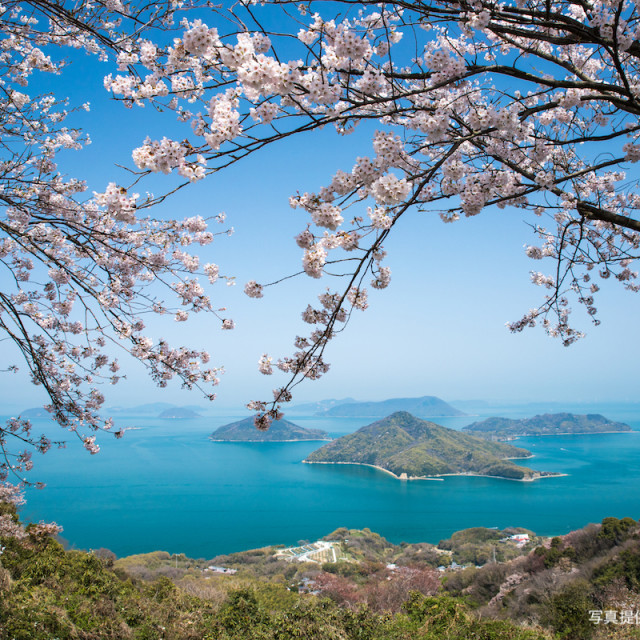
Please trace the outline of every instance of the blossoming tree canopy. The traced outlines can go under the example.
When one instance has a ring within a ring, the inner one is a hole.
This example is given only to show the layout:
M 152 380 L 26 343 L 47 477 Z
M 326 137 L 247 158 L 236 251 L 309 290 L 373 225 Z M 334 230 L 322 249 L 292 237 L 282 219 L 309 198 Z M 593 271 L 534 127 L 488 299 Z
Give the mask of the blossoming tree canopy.
M 383 245 L 399 220 L 420 211 L 453 222 L 491 208 L 519 209 L 530 218 L 534 237 L 525 250 L 533 260 L 547 259 L 547 273 L 532 272 L 532 281 L 545 289 L 541 303 L 509 326 L 514 332 L 538 323 L 568 346 L 583 334 L 569 322 L 571 299 L 597 324 L 595 300 L 602 279 L 615 279 L 634 292 L 638 287 L 632 263 L 638 253 L 640 225 L 633 163 L 640 158 L 639 14 L 635 2 L 505 1 L 393 3 L 277 1 L 214 7 L 202 2 L 143 5 L 115 0 L 104 3 L 12 3 L 3 7 L 3 121 L 5 139 L 3 262 L 15 275 L 15 291 L 2 295 L 2 327 L 19 346 L 36 382 L 46 387 L 56 420 L 73 428 L 97 428 L 102 394 L 92 386 L 97 375 L 116 376 L 117 364 L 104 353 L 105 335 L 122 337 L 161 385 L 176 374 L 189 386 L 217 380 L 217 369 L 201 369 L 209 355 L 146 339 L 140 309 L 164 312 L 168 306 L 147 297 L 147 282 L 163 280 L 178 297 L 177 321 L 185 320 L 189 312 L 214 309 L 194 276 L 200 263 L 185 247 L 212 240 L 203 219 L 161 222 L 140 215 L 160 200 L 136 195 L 131 187 L 111 183 L 92 197 L 83 196 L 83 183 L 59 175 L 54 159 L 58 149 L 82 146 L 83 133 L 63 126 L 69 112 L 61 97 L 30 95 L 33 74 L 58 72 L 65 47 L 79 47 L 113 61 L 117 67 L 104 80 L 105 89 L 128 107 L 149 106 L 174 114 L 183 127 L 179 136 L 143 140 L 131 151 L 136 189 L 150 173 L 175 174 L 186 183 L 198 181 L 286 138 L 330 125 L 346 136 L 360 123 L 373 130 L 371 145 L 355 151 L 351 167 L 327 167 L 326 185 L 315 193 L 303 192 L 304 185 L 292 185 L 290 205 L 307 215 L 295 240 L 302 251 L 302 271 L 314 279 L 333 275 L 336 284 L 302 312 L 312 329 L 307 336 L 296 336 L 293 355 L 276 360 L 264 354 L 258 363 L 261 373 L 286 372 L 287 380 L 270 401 L 249 403 L 259 414 L 256 425 L 266 428 L 302 378 L 316 379 L 328 370 L 323 351 L 354 310 L 367 308 L 367 288 L 384 289 L 392 277 Z M 8 429 L 43 450 L 50 444 L 30 439 L 28 423 L 17 420 Z M 266 284 L 253 280 L 244 289 L 249 296 L 261 298 Z M 219 277 L 217 264 L 202 267 L 211 281 Z M 44 285 L 30 276 L 39 267 L 47 272 Z M 92 437 L 81 434 L 88 449 L 95 447 Z M 73 320 L 78 307 L 89 321 Z M 223 329 L 233 327 L 230 319 L 220 317 Z
M 100 429 L 112 430 L 112 422 L 98 415 L 105 398 L 98 384 L 119 382 L 118 346 L 140 360 L 160 387 L 176 376 L 187 388 L 200 387 L 212 398 L 211 386 L 217 384 L 220 368 L 211 366 L 207 351 L 155 341 L 145 334 L 145 314 L 168 314 L 178 321 L 185 321 L 190 313 L 211 312 L 223 329 L 233 328 L 233 322 L 215 309 L 196 274 L 201 273 L 212 283 L 221 277 L 217 264 L 201 264 L 191 247 L 210 244 L 216 234 L 199 215 L 180 220 L 155 220 L 146 211 L 157 202 L 152 195 L 141 197 L 131 189 L 106 180 L 103 192 L 88 193 L 85 182 L 65 176 L 58 167 L 57 154 L 66 149 L 79 149 L 89 141 L 87 133 L 67 126 L 76 109 L 89 109 L 88 105 L 69 106 L 65 95 L 64 68 L 74 48 L 105 59 L 120 55 L 137 40 L 136 25 L 161 32 L 169 28 L 172 12 L 170 4 L 126 8 L 118 0 L 106 4 L 79 3 L 71 7 L 56 3 L 11 2 L 0 7 L 1 42 L 0 126 L 2 130 L 2 171 L 0 175 L 0 261 L 4 270 L 0 302 L 0 327 L 3 339 L 10 338 L 26 366 L 33 383 L 44 388 L 49 398 L 48 409 L 58 423 L 76 434 L 91 453 L 99 451 L 94 432 Z M 0 428 L 0 482 L 18 478 L 32 466 L 32 450 L 45 452 L 53 445 L 49 437 L 34 435 L 30 421 L 16 417 Z M 43 77 L 61 74 L 60 95 L 41 92 Z M 182 174 L 192 180 L 198 170 L 183 167 Z M 173 300 L 165 303 L 159 296 L 163 288 Z M 12 362 L 9 372 L 19 368 Z
M 180 37 L 164 48 L 140 40 L 122 63 L 121 74 L 106 78 L 106 87 L 129 104 L 152 102 L 172 109 L 190 128 L 188 140 L 173 157 L 177 171 L 186 162 L 206 164 L 204 173 L 216 171 L 282 138 L 332 124 L 344 136 L 364 121 L 378 123 L 370 148 L 362 149 L 351 167 L 327 169 L 327 184 L 316 193 L 295 193 L 289 203 L 309 214 L 306 226 L 297 237 L 304 272 L 313 278 L 340 274 L 343 283 L 321 296 L 319 308 L 308 306 L 302 317 L 315 327 L 309 336 L 296 338 L 296 353 L 273 364 L 290 376 L 286 385 L 274 391 L 274 401 L 251 403 L 262 414 L 257 424 L 267 426 L 300 378 L 316 378 L 328 369 L 322 357 L 327 342 L 354 309 L 367 307 L 366 286 L 385 288 L 391 279 L 382 244 L 400 218 L 418 211 L 437 213 L 446 223 L 478 214 L 489 207 L 520 209 L 530 215 L 535 239 L 525 250 L 533 260 L 549 258 L 550 273 L 532 272 L 532 281 L 546 290 L 541 304 L 509 326 L 515 332 L 540 321 L 547 333 L 569 345 L 584 334 L 569 323 L 571 298 L 579 303 L 597 325 L 595 299 L 602 279 L 615 278 L 633 292 L 638 288 L 632 262 L 637 256 L 640 226 L 633 163 L 639 159 L 639 15 L 635 2 L 450 2 L 445 0 L 422 3 L 314 2 L 242 3 L 226 13 L 184 18 Z M 140 171 L 167 171 L 155 161 L 173 141 L 148 141 L 133 154 Z M 258 365 L 265 375 L 273 372 L 272 359 L 265 354 Z M 264 287 L 251 281 L 246 294 L 260 298 Z

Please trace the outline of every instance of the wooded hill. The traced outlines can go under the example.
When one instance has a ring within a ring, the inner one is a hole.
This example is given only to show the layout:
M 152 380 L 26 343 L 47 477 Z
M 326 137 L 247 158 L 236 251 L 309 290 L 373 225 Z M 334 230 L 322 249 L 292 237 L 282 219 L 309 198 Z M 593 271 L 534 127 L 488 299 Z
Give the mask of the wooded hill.
M 557 413 L 540 415 L 525 419 L 513 419 L 497 417 L 492 417 L 483 421 L 475 422 L 463 428 L 463 430 L 484 437 L 496 437 L 500 438 L 522 436 L 558 435 L 563 434 L 583 434 L 631 431 L 631 427 L 626 424 L 612 421 L 599 414 L 578 415 L 569 413 Z
M 253 416 L 225 425 L 219 428 L 211 434 L 210 439 L 216 441 L 242 441 L 265 442 L 300 441 L 331 440 L 327 432 L 317 429 L 306 429 L 285 419 L 274 421 L 269 429 L 265 431 L 257 429 L 254 424 Z
M 383 419 L 363 427 L 354 433 L 339 438 L 310 454 L 306 461 L 312 463 L 352 463 L 372 465 L 382 468 L 400 477 L 404 474 L 408 477 L 426 477 L 450 474 L 472 474 L 522 480 L 553 474 L 546 472 L 538 472 L 515 464 L 505 458 L 525 458 L 531 455 L 529 451 L 506 444 L 491 442 L 484 439 L 440 426 L 434 423 L 422 420 L 406 412 L 397 412 Z

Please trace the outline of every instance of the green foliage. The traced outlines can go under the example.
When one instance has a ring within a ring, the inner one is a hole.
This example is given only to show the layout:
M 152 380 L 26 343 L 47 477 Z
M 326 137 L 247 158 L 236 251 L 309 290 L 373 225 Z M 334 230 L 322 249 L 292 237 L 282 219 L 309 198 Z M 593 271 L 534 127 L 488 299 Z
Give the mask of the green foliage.
M 13 503 L 5 502 L 0 501 L 0 516 L 9 515 L 14 522 L 17 522 L 19 520 L 16 507 Z
M 549 637 L 545 632 L 521 629 L 507 621 L 481 620 L 472 614 L 464 603 L 458 599 L 447 597 L 424 597 L 414 593 L 405 605 L 408 617 L 415 629 L 416 635 L 406 637 L 422 640 L 542 640 Z
M 366 560 L 374 562 L 390 562 L 395 557 L 399 550 L 399 547 L 390 542 L 383 537 L 367 528 L 360 530 L 347 530 L 346 535 L 342 537 L 342 551 L 349 558 L 357 560 Z M 340 540 L 340 538 L 335 538 L 328 536 L 324 539 L 331 540 Z
M 484 565 L 495 560 L 499 562 L 507 561 L 529 552 L 521 547 L 517 547 L 515 542 L 505 539 L 516 533 L 528 533 L 532 541 L 535 537 L 534 532 L 520 528 L 511 528 L 503 530 L 476 527 L 454 533 L 451 538 L 439 542 L 438 548 L 452 551 L 452 559 L 459 564 Z
M 466 543 L 482 543 L 490 540 L 495 541 L 499 540 L 504 537 L 501 531 L 496 529 L 491 529 L 483 527 L 475 527 L 455 532 L 450 539 L 440 541 L 438 548 L 451 550 Z
M 507 461 L 501 461 L 484 467 L 483 471 L 483 475 L 503 477 L 503 478 L 520 480 L 528 476 L 526 469 Z
M 448 554 L 439 553 L 436 546 L 426 543 L 402 543 L 400 546 L 400 552 L 394 557 L 394 563 L 401 566 L 408 566 L 416 568 L 423 568 L 428 567 L 435 568 L 441 566 L 450 566 L 452 557 Z
M 372 569 L 368 563 L 356 562 L 344 562 L 340 563 L 325 563 L 321 566 L 323 571 L 348 578 L 352 578 L 365 577 L 373 571 L 381 568 L 381 565 L 377 565 Z
M 325 567 L 322 569 L 332 573 L 348 577 L 367 575 L 380 569 L 380 563 L 392 563 L 403 566 L 410 566 L 416 568 L 433 567 L 450 564 L 450 559 L 448 555 L 439 553 L 434 545 L 427 543 L 403 543 L 397 545 L 390 542 L 378 534 L 371 531 L 367 528 L 360 530 L 341 528 L 322 538 L 328 541 L 340 542 L 342 554 L 348 561 Z
M 602 526 L 598 536 L 599 539 L 605 540 L 614 544 L 619 544 L 628 537 L 630 531 L 636 527 L 637 523 L 633 519 L 626 517 L 620 520 L 614 517 L 607 517 L 602 520 Z
M 552 435 L 571 433 L 578 434 L 628 431 L 632 430 L 628 425 L 611 421 L 598 414 L 578 415 L 567 413 L 538 415 L 528 419 L 512 419 L 493 417 L 467 426 L 463 429 L 485 437 L 497 437 L 502 438 L 518 436 L 529 436 Z
M 246 588 L 242 590 L 234 591 L 229 594 L 228 600 L 219 611 L 217 617 L 217 623 L 227 630 L 233 632 L 239 630 L 268 626 L 269 617 L 265 609 L 261 607 L 254 593 Z
M 605 518 L 602 525 L 590 525 L 581 530 L 551 539 L 548 546 L 540 546 L 526 556 L 506 563 L 489 564 L 479 569 L 475 568 L 447 575 L 443 589 L 453 595 L 463 595 L 470 605 L 478 607 L 483 614 L 525 622 L 536 620 L 551 628 L 558 640 L 586 640 L 590 638 L 618 640 L 628 640 L 638 635 L 637 631 L 611 625 L 597 629 L 589 619 L 589 610 L 620 609 L 623 603 L 637 603 L 640 590 L 640 540 L 638 536 L 638 524 L 632 519 Z M 491 533 L 480 528 L 454 535 L 450 540 L 441 542 L 442 546 L 452 547 L 456 539 L 462 548 L 472 539 L 480 540 L 491 537 Z
M 10 583 L 0 597 L 0 637 L 15 640 L 38 640 L 65 639 L 102 640 L 134 638 L 139 639 L 162 638 L 178 640 L 201 637 L 204 632 L 203 620 L 211 609 L 209 604 L 190 597 L 178 590 L 170 580 L 163 578 L 151 584 L 137 587 L 130 580 L 123 580 L 109 567 L 110 561 L 82 551 L 65 551 L 59 543 L 50 538 L 35 542 L 27 537 L 24 542 L 6 538 L 1 541 L 6 548 L 1 558 L 3 567 L 10 577 Z M 197 634 L 192 636 L 186 630 L 193 628 Z
M 606 561 L 594 570 L 593 577 L 593 583 L 598 586 L 603 586 L 612 583 L 617 580 L 622 580 L 628 588 L 636 592 L 640 591 L 640 549 L 637 548 L 633 549 L 625 549 L 612 558 Z
M 595 628 L 593 624 L 589 619 L 589 610 L 596 609 L 595 603 L 592 597 L 594 588 L 583 578 L 572 582 L 551 597 L 548 606 L 545 610 L 545 622 L 551 626 L 562 640 L 586 640 L 593 635 Z

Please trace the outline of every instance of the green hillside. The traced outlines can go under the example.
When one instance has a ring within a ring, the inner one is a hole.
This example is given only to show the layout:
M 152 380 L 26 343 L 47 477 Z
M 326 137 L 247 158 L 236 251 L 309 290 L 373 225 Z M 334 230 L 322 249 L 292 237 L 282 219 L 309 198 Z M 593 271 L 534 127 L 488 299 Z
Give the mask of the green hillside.
M 222 426 L 212 433 L 210 438 L 215 441 L 247 441 L 266 442 L 299 441 L 329 440 L 331 439 L 325 431 L 317 429 L 307 429 L 286 420 L 274 421 L 268 431 L 260 431 L 255 427 L 252 416 L 248 418 Z
M 18 539 L 0 531 L 0 638 L 10 640 L 363 640 L 639 640 L 636 614 L 640 588 L 640 527 L 635 519 L 608 517 L 601 522 L 546 541 L 531 534 L 531 543 L 522 549 L 504 538 L 524 529 L 495 530 L 478 527 L 455 533 L 436 548 L 426 543 L 394 544 L 369 530 L 338 529 L 324 538 L 340 546 L 342 560 L 336 563 L 290 562 L 277 558 L 277 547 L 251 550 L 206 561 L 164 551 L 118 559 L 107 549 L 67 551 L 45 532 L 30 524 Z M 0 502 L 0 516 L 21 527 L 14 505 Z M 220 565 L 238 567 L 235 573 L 220 574 L 212 570 Z
M 467 474 L 491 476 L 522 480 L 556 474 L 535 471 L 515 464 L 505 458 L 522 458 L 532 455 L 526 450 L 502 443 L 492 442 L 419 419 L 406 412 L 398 412 L 362 428 L 356 432 L 342 437 L 326 445 L 309 455 L 306 462 L 314 463 L 356 463 L 378 466 L 398 476 L 417 477 L 435 476 L 447 474 Z
M 583 434 L 632 431 L 628 425 L 610 420 L 599 414 L 576 415 L 569 413 L 539 415 L 521 420 L 497 417 L 493 417 L 464 427 L 464 431 L 469 431 L 479 436 L 488 437 L 505 437 L 574 434 Z

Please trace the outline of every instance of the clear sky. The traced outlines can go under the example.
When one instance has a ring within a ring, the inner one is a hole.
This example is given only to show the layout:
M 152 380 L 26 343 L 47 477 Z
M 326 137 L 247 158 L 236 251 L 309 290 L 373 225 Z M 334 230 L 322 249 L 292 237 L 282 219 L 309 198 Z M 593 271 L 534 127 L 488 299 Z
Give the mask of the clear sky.
M 568 349 L 536 328 L 514 336 L 504 326 L 541 302 L 542 291 L 528 282 L 530 269 L 545 271 L 545 264 L 528 260 L 522 246 L 536 241 L 519 210 L 507 208 L 445 226 L 435 214 L 407 214 L 386 246 L 393 278 L 389 290 L 370 291 L 368 311 L 354 314 L 349 328 L 328 347 L 331 370 L 321 381 L 299 385 L 295 402 L 350 396 L 364 400 L 403 396 L 436 395 L 446 400 L 480 399 L 513 402 L 541 400 L 566 402 L 637 401 L 637 364 L 640 351 L 636 335 L 640 298 L 613 282 L 605 283 L 596 303 L 603 324 L 596 328 L 580 315 L 586 338 Z M 235 235 L 217 240 L 201 252 L 202 262 L 218 262 L 223 274 L 237 276 L 238 286 L 215 285 L 211 292 L 215 305 L 227 306 L 237 328 L 232 332 L 221 332 L 217 323 L 203 315 L 184 325 L 167 317 L 149 324 L 155 339 L 162 337 L 211 351 L 213 363 L 227 367 L 218 390 L 220 407 L 240 406 L 252 399 L 269 399 L 272 388 L 285 382 L 283 374 L 266 378 L 257 372 L 257 361 L 264 351 L 276 357 L 290 355 L 294 336 L 305 329 L 299 314 L 330 282 L 326 276 L 319 281 L 303 276 L 267 290 L 262 300 L 248 299 L 242 292 L 245 281 L 267 282 L 300 270 L 302 252 L 292 238 L 307 225 L 306 213 L 289 209 L 288 197 L 298 191 L 312 191 L 329 182 L 336 169 L 350 170 L 357 156 L 372 154 L 369 131 L 362 130 L 346 138 L 326 129 L 267 149 L 247 160 L 177 194 L 159 209 L 160 216 L 213 216 L 224 210 Z M 77 120 L 90 134 L 94 143 L 82 152 L 66 152 L 62 158 L 69 174 L 87 179 L 93 191 L 123 176 L 115 163 L 132 166 L 130 151 L 147 137 L 184 136 L 169 114 L 158 114 L 146 109 L 128 110 L 110 100 L 102 88 L 102 76 L 110 70 L 82 55 L 76 60 L 69 79 L 84 76 L 84 83 L 68 83 L 72 100 L 92 102 L 92 111 Z M 129 381 L 106 389 L 108 405 L 128 405 L 154 401 L 200 404 L 202 397 L 181 391 L 177 382 L 166 389 L 156 389 L 139 364 L 120 358 Z M 42 398 L 24 377 L 5 374 L 3 401 L 10 412 L 37 405 Z M 153 180 L 151 189 L 159 193 L 168 183 L 164 177 Z M 1 346 L 3 361 L 13 362 L 8 344 Z

